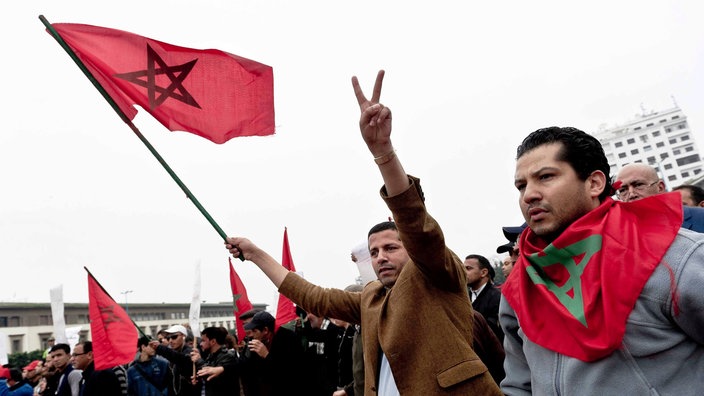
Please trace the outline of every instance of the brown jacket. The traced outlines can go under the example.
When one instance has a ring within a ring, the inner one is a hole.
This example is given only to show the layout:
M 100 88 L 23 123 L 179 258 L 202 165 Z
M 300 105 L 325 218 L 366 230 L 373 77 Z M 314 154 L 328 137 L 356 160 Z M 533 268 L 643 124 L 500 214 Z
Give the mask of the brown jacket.
M 308 311 L 321 315 L 361 324 L 364 353 L 365 375 L 365 395 L 376 395 L 382 350 L 386 354 L 400 394 L 424 396 L 433 395 L 501 395 L 501 392 L 484 365 L 472 348 L 473 311 L 466 290 L 465 272 L 458 257 L 446 247 L 440 226 L 426 212 L 418 179 L 411 178 L 412 185 L 405 192 L 393 197 L 386 197 L 382 188 L 382 196 L 393 213 L 403 243 L 411 259 L 403 268 L 394 286 L 388 290 L 378 281 L 368 283 L 360 294 L 315 286 L 292 273 L 287 276 L 278 290 Z

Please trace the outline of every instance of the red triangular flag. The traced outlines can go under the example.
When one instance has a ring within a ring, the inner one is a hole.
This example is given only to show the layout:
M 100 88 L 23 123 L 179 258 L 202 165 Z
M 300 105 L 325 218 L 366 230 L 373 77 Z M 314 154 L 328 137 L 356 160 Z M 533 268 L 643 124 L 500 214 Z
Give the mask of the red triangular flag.
M 110 368 L 131 362 L 134 358 L 136 342 L 138 338 L 136 327 L 126 312 L 109 296 L 92 275 L 88 272 L 89 312 L 94 358 L 95 369 L 100 370 Z
M 239 317 L 241 314 L 252 309 L 252 305 L 248 297 L 246 289 L 237 273 L 235 271 L 230 258 L 228 258 L 230 267 L 230 281 L 234 304 L 234 315 L 236 320 L 237 334 L 238 341 L 242 341 L 245 335 L 244 324 Z
M 137 104 L 148 112 L 171 131 L 188 131 L 220 144 L 236 136 L 271 135 L 274 130 L 273 72 L 271 67 L 242 57 L 214 49 L 198 50 L 176 46 L 123 31 L 95 26 L 79 24 L 56 23 L 52 25 L 128 118 L 132 120 L 138 111 L 132 105 Z
M 277 306 L 275 328 L 278 329 L 278 327 L 297 319 L 296 308 L 292 301 L 280 293 Z M 282 266 L 291 271 L 296 271 L 291 254 L 287 234 L 287 228 L 285 228 L 283 240 Z

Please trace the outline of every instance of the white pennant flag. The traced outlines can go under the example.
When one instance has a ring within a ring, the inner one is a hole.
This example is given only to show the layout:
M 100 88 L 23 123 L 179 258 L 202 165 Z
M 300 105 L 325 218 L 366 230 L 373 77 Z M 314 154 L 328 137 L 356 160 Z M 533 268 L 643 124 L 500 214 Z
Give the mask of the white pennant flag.
M 356 263 L 360 276 L 362 280 L 362 284 L 365 285 L 369 282 L 373 281 L 377 279 L 377 277 L 372 266 L 370 252 L 369 254 L 368 242 L 365 240 L 353 248 L 351 252 L 356 258 Z
M 0 365 L 4 365 L 8 364 L 7 342 L 8 338 L 6 334 L 0 331 Z
M 56 344 L 63 343 L 69 343 L 66 334 L 66 327 L 64 315 L 63 290 L 63 285 L 50 289 L 50 296 L 52 317 L 55 341 Z
M 193 289 L 193 294 L 190 307 L 189 316 L 189 324 L 193 333 L 194 339 L 197 339 L 200 335 L 200 326 L 199 324 L 200 314 L 201 296 L 200 298 L 201 290 L 201 283 L 200 262 L 198 262 L 195 267 L 195 271 Z

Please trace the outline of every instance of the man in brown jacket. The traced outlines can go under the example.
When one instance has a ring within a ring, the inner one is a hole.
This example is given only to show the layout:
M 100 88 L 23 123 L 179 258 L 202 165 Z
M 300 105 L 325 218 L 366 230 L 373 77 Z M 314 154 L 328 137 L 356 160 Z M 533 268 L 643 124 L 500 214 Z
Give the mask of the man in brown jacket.
M 360 130 L 384 180 L 381 195 L 394 215 L 395 223 L 386 222 L 372 228 L 368 238 L 370 253 L 378 281 L 368 283 L 361 293 L 319 287 L 288 271 L 269 255 L 245 238 L 226 238 L 226 248 L 237 258 L 240 254 L 256 264 L 284 294 L 307 311 L 361 325 L 364 353 L 365 377 L 365 395 L 502 395 L 485 366 L 472 348 L 473 312 L 466 290 L 466 280 L 462 261 L 446 246 L 441 229 L 425 208 L 419 180 L 406 174 L 391 144 L 391 111 L 379 103 L 384 71 L 379 71 L 371 100 L 366 99 L 355 76 L 352 82 L 361 109 Z M 432 336 L 442 331 L 442 337 Z

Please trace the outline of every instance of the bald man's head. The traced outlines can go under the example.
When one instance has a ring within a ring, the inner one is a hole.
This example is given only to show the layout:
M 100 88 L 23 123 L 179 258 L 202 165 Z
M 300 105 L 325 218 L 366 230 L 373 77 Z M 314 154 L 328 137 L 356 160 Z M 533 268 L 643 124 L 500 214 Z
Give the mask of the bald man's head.
M 632 201 L 661 193 L 666 191 L 664 183 L 658 176 L 656 170 L 652 167 L 648 165 L 639 163 L 625 165 L 619 172 L 616 178 L 617 182 L 621 181 L 621 186 L 617 192 L 619 198 L 623 201 Z

